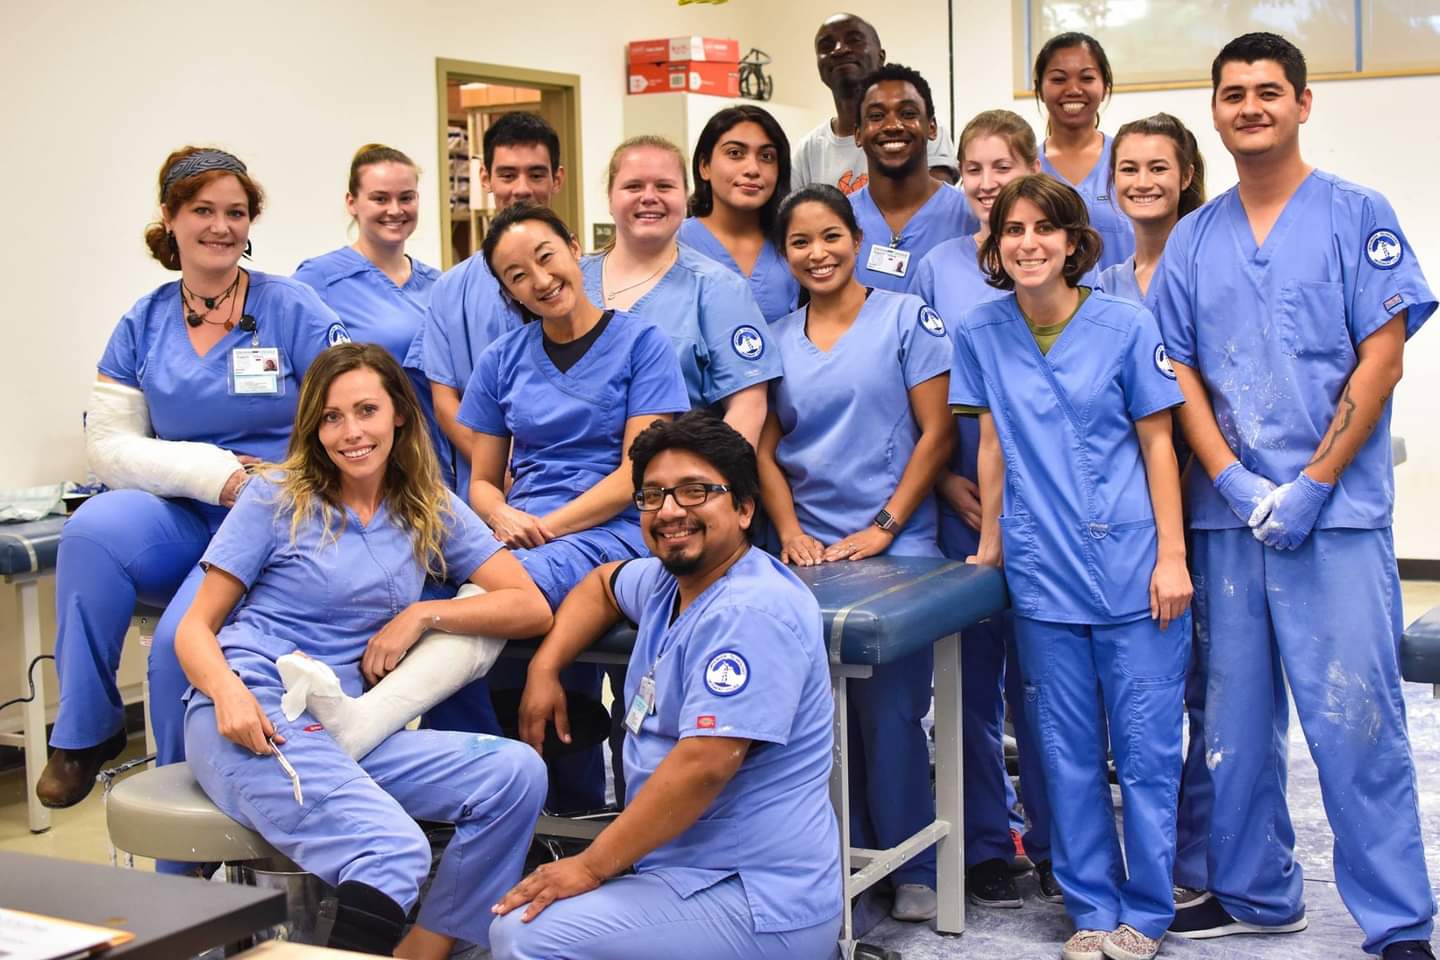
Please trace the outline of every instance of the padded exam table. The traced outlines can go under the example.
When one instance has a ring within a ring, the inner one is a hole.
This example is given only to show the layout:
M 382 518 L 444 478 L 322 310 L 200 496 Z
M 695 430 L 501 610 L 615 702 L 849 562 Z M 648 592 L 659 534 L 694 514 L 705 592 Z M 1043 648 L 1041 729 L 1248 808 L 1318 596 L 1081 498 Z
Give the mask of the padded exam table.
M 841 942 L 845 957 L 850 957 L 855 947 L 850 904 L 852 899 L 933 844 L 937 844 L 938 933 L 957 935 L 964 931 L 964 874 L 960 630 L 1000 612 L 1008 601 L 1001 571 L 942 559 L 881 557 L 852 562 L 836 562 L 794 571 L 813 591 L 822 610 L 835 705 L 834 734 L 835 748 L 830 790 L 848 863 Z M 874 666 L 899 659 L 933 643 L 934 655 L 936 820 L 896 847 L 880 850 L 853 847 L 850 842 L 847 737 L 848 681 L 870 677 Z M 624 623 L 607 633 L 579 659 L 593 662 L 627 664 L 636 633 Z M 545 816 L 536 830 L 539 834 L 583 839 L 595 836 L 604 823 Z

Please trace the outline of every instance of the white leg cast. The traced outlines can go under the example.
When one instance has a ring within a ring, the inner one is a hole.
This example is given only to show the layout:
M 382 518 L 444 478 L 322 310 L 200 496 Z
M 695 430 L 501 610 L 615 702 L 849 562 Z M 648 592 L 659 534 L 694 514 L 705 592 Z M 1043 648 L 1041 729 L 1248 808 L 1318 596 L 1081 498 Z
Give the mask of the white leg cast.
M 504 639 L 427 631 L 394 670 L 359 698 L 345 695 L 334 672 L 322 662 L 295 654 L 280 657 L 276 663 L 287 691 L 281 705 L 290 720 L 307 708 L 352 758 L 361 759 L 394 732 L 489 671 L 505 645 Z M 479 586 L 465 584 L 457 594 L 457 599 L 484 592 Z

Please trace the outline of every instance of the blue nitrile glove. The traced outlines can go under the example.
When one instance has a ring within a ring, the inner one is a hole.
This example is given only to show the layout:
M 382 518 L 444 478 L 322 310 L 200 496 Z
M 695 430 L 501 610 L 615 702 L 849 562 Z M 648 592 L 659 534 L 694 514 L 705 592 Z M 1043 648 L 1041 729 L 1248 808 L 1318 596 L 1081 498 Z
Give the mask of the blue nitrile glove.
M 1333 485 L 1315 481 L 1302 472 L 1295 481 L 1281 485 L 1265 497 L 1252 515 L 1251 522 L 1253 535 L 1267 546 L 1282 550 L 1297 549 L 1309 535 L 1323 506 L 1333 489 Z
M 1213 485 L 1237 517 L 1250 526 L 1254 526 L 1252 516 L 1264 498 L 1276 489 L 1276 485 L 1267 479 L 1249 471 L 1237 460 L 1227 467 L 1213 480 Z

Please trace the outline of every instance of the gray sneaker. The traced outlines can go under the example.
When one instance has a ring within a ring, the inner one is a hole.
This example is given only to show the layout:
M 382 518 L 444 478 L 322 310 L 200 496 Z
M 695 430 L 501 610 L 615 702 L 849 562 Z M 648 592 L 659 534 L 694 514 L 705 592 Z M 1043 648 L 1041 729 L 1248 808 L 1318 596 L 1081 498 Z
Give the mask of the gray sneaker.
M 895 891 L 894 903 L 891 910 L 891 915 L 894 919 L 905 922 L 924 922 L 935 918 L 938 911 L 936 891 L 922 884 L 907 883 L 898 885 Z

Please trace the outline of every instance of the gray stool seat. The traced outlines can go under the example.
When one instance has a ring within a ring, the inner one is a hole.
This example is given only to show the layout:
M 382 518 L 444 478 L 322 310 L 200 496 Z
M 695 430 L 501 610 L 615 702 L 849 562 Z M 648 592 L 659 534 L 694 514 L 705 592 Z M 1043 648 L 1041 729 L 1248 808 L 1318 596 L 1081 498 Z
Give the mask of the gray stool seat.
M 1400 653 L 1401 674 L 1406 681 L 1440 685 L 1440 606 L 1437 606 L 1408 626 L 1403 635 Z
M 117 782 L 106 797 L 107 824 L 111 840 L 118 849 L 141 856 L 192 863 L 249 861 L 284 857 L 261 836 L 231 819 L 213 804 L 194 779 L 187 764 L 182 763 L 141 771 Z

